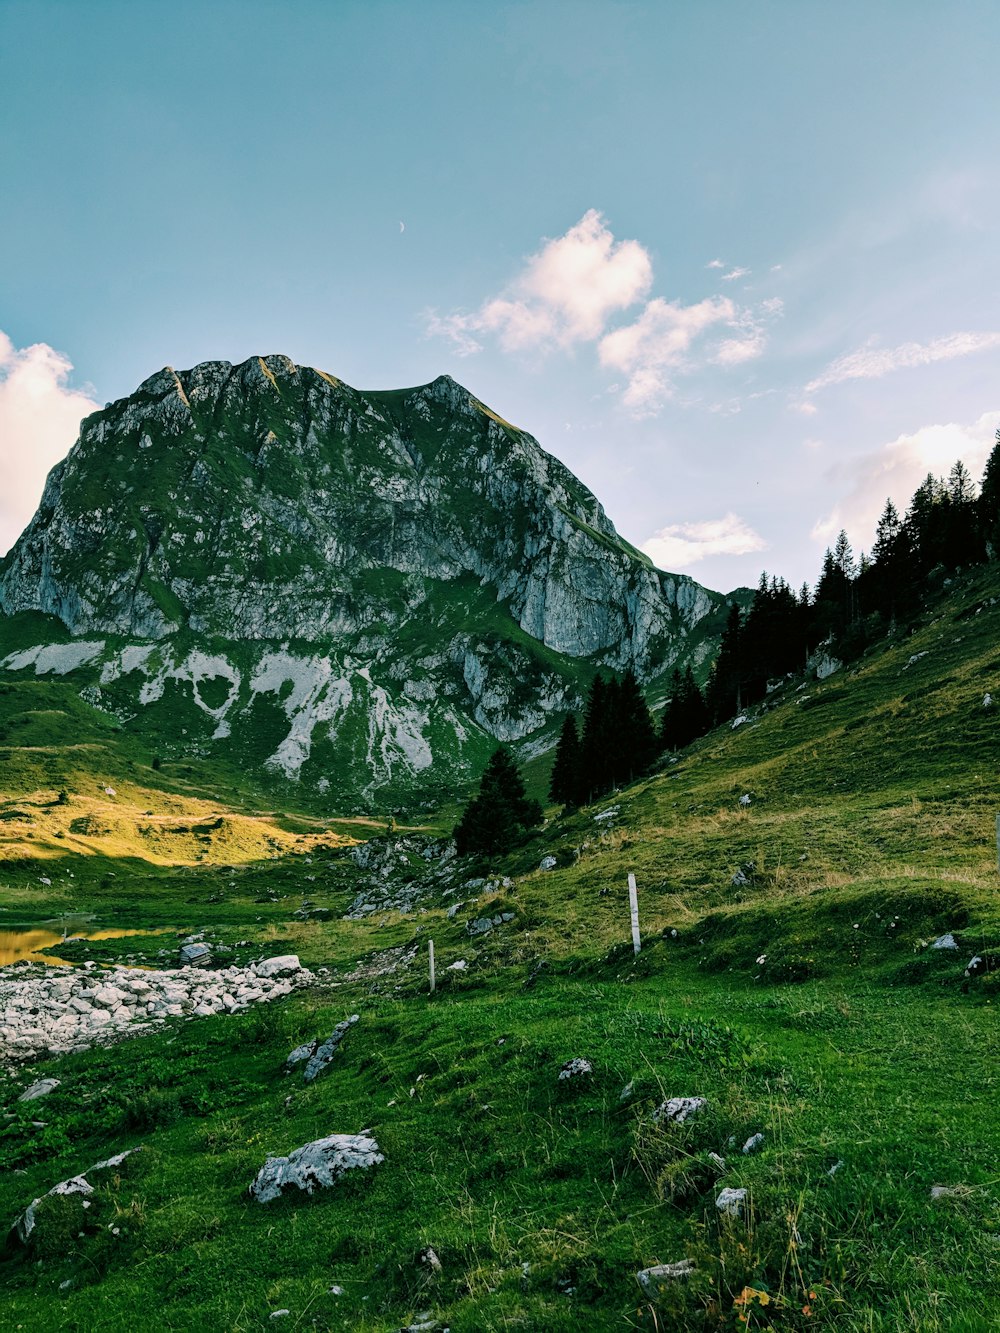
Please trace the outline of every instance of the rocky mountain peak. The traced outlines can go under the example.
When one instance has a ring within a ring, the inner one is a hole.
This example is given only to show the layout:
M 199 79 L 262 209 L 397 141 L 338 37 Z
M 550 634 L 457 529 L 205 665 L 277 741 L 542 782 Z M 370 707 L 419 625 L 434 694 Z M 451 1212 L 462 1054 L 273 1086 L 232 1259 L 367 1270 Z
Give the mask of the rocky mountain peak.
M 278 354 L 233 364 L 217 360 L 179 371 L 167 366 L 143 382 L 134 394 L 87 418 L 71 454 L 50 475 L 38 513 L 0 567 L 0 609 L 8 615 L 38 610 L 58 617 L 71 634 L 98 643 L 105 687 L 136 673 L 133 692 L 140 704 L 171 680 L 213 721 L 215 741 L 226 741 L 242 701 L 275 690 L 287 719 L 307 714 L 310 722 L 290 731 L 278 767 L 300 773 L 318 723 L 329 728 L 362 697 L 367 710 L 356 719 L 384 759 L 368 754 L 369 767 L 390 771 L 389 754 L 402 754 L 414 772 L 430 765 L 430 730 L 442 735 L 441 710 L 449 711 L 450 750 L 461 754 L 477 736 L 540 739 L 595 666 L 633 667 L 646 679 L 708 650 L 719 599 L 688 578 L 662 573 L 619 537 L 596 498 L 568 469 L 447 375 L 413 389 L 362 391 Z M 211 707 L 198 683 L 210 660 L 216 685 Z

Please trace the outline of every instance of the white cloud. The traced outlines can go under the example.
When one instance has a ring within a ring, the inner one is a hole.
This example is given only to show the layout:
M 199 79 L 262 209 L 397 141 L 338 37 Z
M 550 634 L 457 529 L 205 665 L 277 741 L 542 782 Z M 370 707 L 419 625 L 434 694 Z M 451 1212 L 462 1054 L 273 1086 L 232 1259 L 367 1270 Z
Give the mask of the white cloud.
M 715 555 L 742 555 L 765 549 L 768 543 L 742 519 L 731 512 L 720 519 L 699 522 L 670 525 L 660 530 L 643 543 L 641 548 L 659 568 L 679 570 Z
M 959 332 L 933 340 L 927 344 L 912 342 L 893 348 L 881 348 L 871 343 L 860 349 L 836 359 L 818 376 L 804 387 L 807 394 L 851 379 L 877 379 L 897 370 L 925 365 L 942 360 L 948 360 L 995 348 L 1000 347 L 1000 332 Z
M 728 298 L 712 297 L 690 306 L 657 298 L 649 302 L 637 320 L 606 335 L 599 344 L 599 357 L 603 366 L 624 372 L 630 379 L 622 397 L 627 407 L 639 415 L 649 414 L 671 396 L 672 390 L 667 370 L 682 366 L 693 341 L 713 325 L 721 322 L 732 323 L 738 318 L 736 308 Z
M 728 282 L 734 281 L 750 274 L 751 270 L 746 267 L 735 267 L 728 273 L 722 275 L 720 280 Z
M 6 552 L 26 526 L 38 504 L 48 470 L 66 454 L 76 439 L 81 419 L 99 407 L 86 392 L 66 386 L 73 364 L 62 354 L 42 342 L 17 350 L 7 335 L 0 331 L 0 553 Z
M 494 335 L 508 352 L 594 341 L 603 334 L 610 316 L 628 308 L 646 296 L 652 283 L 652 265 L 647 250 L 636 240 L 616 241 L 601 212 L 591 209 L 561 237 L 546 241 L 502 294 L 488 300 L 473 313 L 429 314 L 428 332 L 449 337 L 463 356 L 481 350 L 480 335 Z
M 706 267 L 709 269 L 720 269 L 725 267 L 724 261 L 718 258 L 709 261 Z
M 843 527 L 857 547 L 870 550 L 878 520 L 887 498 L 891 498 L 900 512 L 905 512 L 913 493 L 929 472 L 937 476 L 947 475 L 956 460 L 961 459 L 977 481 L 995 441 L 995 434 L 1000 422 L 1000 410 L 985 413 L 971 425 L 949 424 L 928 425 L 855 459 L 838 463 L 826 473 L 826 480 L 842 494 L 828 514 L 814 525 L 811 535 L 816 540 L 829 543 Z

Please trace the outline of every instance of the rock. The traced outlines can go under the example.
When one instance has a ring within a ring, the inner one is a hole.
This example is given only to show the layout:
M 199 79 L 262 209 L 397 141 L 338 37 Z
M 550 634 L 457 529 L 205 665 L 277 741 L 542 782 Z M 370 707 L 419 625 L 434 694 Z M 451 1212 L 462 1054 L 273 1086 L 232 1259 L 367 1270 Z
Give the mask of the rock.
M 558 1081 L 593 1075 L 593 1067 L 590 1061 L 581 1057 L 575 1057 L 563 1064 L 558 1075 Z
M 943 1186 L 933 1186 L 930 1191 L 930 1196 L 931 1200 L 936 1200 L 949 1197 L 960 1197 L 968 1192 L 968 1187 L 961 1185 L 949 1187 Z
M 445 969 L 460 972 L 466 971 L 468 967 L 468 963 L 466 959 L 461 959 L 455 961 Z
M 195 942 L 183 945 L 180 950 L 179 957 L 181 965 L 188 965 L 208 962 L 211 958 L 212 950 L 207 944 Z
M 965 976 L 971 978 L 991 973 L 1000 967 L 1000 955 L 976 955 L 971 958 L 965 970 Z
M 748 1155 L 756 1151 L 764 1143 L 764 1137 L 763 1133 L 758 1132 L 749 1137 L 744 1144 L 742 1150 L 742 1155 Z
M 315 1052 L 319 1044 L 319 1039 L 314 1039 L 310 1042 L 299 1046 L 293 1049 L 286 1058 L 285 1063 L 285 1068 L 289 1069 L 293 1067 L 297 1064 L 310 1059 Z
M 283 1308 L 271 1312 L 269 1317 L 272 1320 L 290 1316 L 291 1312 L 288 1308 Z
M 708 1155 L 709 1158 L 720 1172 L 725 1172 L 727 1164 L 725 1158 L 712 1150 Z
M 330 1064 L 336 1051 L 344 1039 L 351 1027 L 359 1021 L 359 1015 L 355 1013 L 337 1025 L 327 1040 L 318 1046 L 315 1051 L 309 1059 L 303 1074 L 303 1082 L 310 1083 Z
M 264 960 L 256 964 L 253 970 L 259 978 L 272 978 L 278 976 L 293 974 L 301 970 L 301 965 L 299 959 L 296 955 L 285 955 Z
M 936 938 L 932 943 L 930 947 L 935 950 L 957 950 L 959 946 L 956 941 L 953 934 L 949 933 Z
M 992 707 L 993 703 L 992 697 L 990 693 L 986 693 L 983 698 L 982 706 L 984 709 L 988 709 Z
M 557 858 L 551 855 L 547 855 L 542 857 L 539 863 L 539 869 L 543 871 L 550 871 L 556 868 L 557 864 Z
M 707 1099 L 700 1097 L 675 1097 L 664 1102 L 653 1111 L 652 1118 L 655 1124 L 671 1123 L 682 1124 L 691 1116 L 697 1113 L 707 1105 Z
M 725 1216 L 738 1219 L 743 1216 L 748 1191 L 744 1188 L 737 1188 L 725 1187 L 716 1198 L 716 1208 Z
M 487 934 L 494 929 L 492 920 L 488 918 L 478 918 L 468 923 L 466 927 L 467 934 L 473 936 Z
M 430 1269 L 434 1274 L 439 1274 L 443 1271 L 440 1260 L 435 1251 L 431 1246 L 427 1246 L 419 1254 L 419 1261 Z
M 740 796 L 738 804 L 743 808 L 747 808 L 751 806 L 752 802 L 752 798 L 749 793 L 745 793 Z
M 696 1270 L 692 1261 L 686 1259 L 673 1263 L 656 1265 L 636 1273 L 636 1281 L 647 1297 L 655 1300 L 663 1288 L 677 1281 L 691 1276 Z
M 60 1085 L 60 1079 L 46 1078 L 33 1083 L 16 1099 L 20 1102 L 26 1102 L 34 1100 L 46 1095 L 51 1092 Z
M 267 1203 L 279 1197 L 287 1189 L 296 1188 L 310 1194 L 316 1189 L 331 1187 L 348 1170 L 366 1170 L 385 1160 L 374 1138 L 359 1134 L 335 1134 L 308 1143 L 296 1149 L 286 1157 L 269 1157 L 249 1188 L 250 1196 L 260 1203 Z
M 634 1081 L 629 1081 L 622 1090 L 618 1100 L 620 1105 L 626 1103 L 632 1098 L 634 1091 Z
M 22 1244 L 28 1244 L 35 1229 L 37 1218 L 37 1207 L 43 1198 L 64 1195 L 80 1195 L 85 1197 L 94 1193 L 94 1186 L 87 1177 L 116 1168 L 128 1157 L 134 1153 L 142 1150 L 140 1145 L 135 1148 L 127 1150 L 95 1164 L 79 1175 L 60 1182 L 43 1195 L 35 1199 L 15 1221 L 13 1231 Z M 83 1207 L 89 1206 L 84 1200 Z
M 730 727 L 734 730 L 750 721 L 746 714 L 741 714 L 732 720 Z

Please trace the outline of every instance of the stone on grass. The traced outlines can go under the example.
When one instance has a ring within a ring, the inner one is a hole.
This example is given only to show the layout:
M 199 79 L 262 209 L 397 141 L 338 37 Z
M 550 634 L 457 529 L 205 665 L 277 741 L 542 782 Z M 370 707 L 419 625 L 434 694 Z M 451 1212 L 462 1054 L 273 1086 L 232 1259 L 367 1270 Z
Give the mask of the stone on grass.
M 262 1204 L 278 1199 L 287 1189 L 296 1188 L 311 1195 L 315 1189 L 332 1187 L 347 1171 L 368 1169 L 385 1160 L 374 1138 L 361 1134 L 334 1134 L 303 1145 L 284 1157 L 269 1157 L 249 1188 L 250 1196 Z
M 930 1194 L 931 1201 L 949 1197 L 960 1197 L 968 1192 L 968 1187 L 961 1185 L 949 1187 L 945 1186 L 932 1186 Z
M 574 1057 L 561 1067 L 558 1077 L 559 1081 L 592 1075 L 593 1067 L 590 1061 L 581 1057 Z
M 443 1271 L 441 1261 L 432 1246 L 426 1246 L 419 1254 L 419 1261 L 434 1273 L 439 1274 Z
M 663 1288 L 678 1280 L 691 1276 L 696 1270 L 692 1261 L 686 1259 L 672 1263 L 656 1265 L 640 1271 L 636 1275 L 636 1280 L 647 1297 L 655 1300 Z
M 318 1037 L 310 1042 L 301 1045 L 293 1049 L 286 1058 L 285 1063 L 285 1068 L 289 1069 L 293 1067 L 297 1064 L 310 1059 L 317 1049 L 319 1042 Z
M 96 1163 L 81 1174 L 59 1182 L 43 1195 L 35 1199 L 22 1214 L 18 1216 L 13 1225 L 13 1231 L 22 1244 L 28 1244 L 36 1226 L 37 1220 L 37 1208 L 44 1198 L 56 1196 L 79 1195 L 84 1208 L 89 1207 L 85 1197 L 94 1193 L 94 1186 L 87 1177 L 115 1168 L 133 1153 L 141 1150 L 141 1146 L 126 1150 L 105 1160 Z
M 652 1116 L 653 1122 L 657 1124 L 669 1123 L 682 1124 L 691 1116 L 699 1112 L 707 1103 L 706 1099 L 701 1097 L 675 1097 L 664 1102 L 653 1111 Z
M 460 959 L 449 965 L 446 970 L 451 970 L 460 972 L 468 970 L 468 962 L 464 959 Z
M 747 1190 L 743 1188 L 724 1187 L 717 1197 L 716 1202 L 717 1209 L 725 1216 L 737 1219 L 742 1218 L 747 1196 Z
M 743 1155 L 748 1155 L 756 1151 L 764 1143 L 764 1137 L 763 1133 L 758 1132 L 749 1137 L 744 1144 L 742 1150 Z
M 295 973 L 302 969 L 298 956 L 294 955 L 285 955 L 270 958 L 257 963 L 253 969 L 258 977 L 267 978 Z
M 304 1082 L 310 1083 L 330 1064 L 336 1051 L 351 1027 L 359 1021 L 359 1015 L 355 1013 L 337 1025 L 327 1040 L 318 1046 L 309 1059 L 303 1074 Z
M 957 950 L 959 947 L 952 932 L 937 937 L 932 943 L 931 948 L 935 950 L 946 950 L 950 951 Z
M 543 871 L 549 871 L 555 869 L 557 865 L 557 860 L 555 856 L 547 855 L 540 860 L 539 869 Z
M 60 1080 L 53 1078 L 45 1078 L 34 1083 L 22 1092 L 17 1100 L 22 1103 L 34 1100 L 46 1095 L 51 1092 L 60 1085 Z

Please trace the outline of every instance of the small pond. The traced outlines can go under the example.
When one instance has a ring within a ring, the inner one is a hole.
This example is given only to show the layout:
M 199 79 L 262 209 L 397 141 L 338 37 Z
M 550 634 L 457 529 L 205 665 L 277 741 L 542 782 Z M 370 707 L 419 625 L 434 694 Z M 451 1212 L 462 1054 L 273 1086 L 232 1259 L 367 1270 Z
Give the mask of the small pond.
M 31 926 L 0 928 L 0 969 L 23 960 L 54 965 L 74 965 L 71 961 L 41 951 L 71 940 L 105 940 L 136 936 L 151 936 L 174 933 L 174 927 L 163 927 L 156 929 L 92 928 L 85 917 L 71 920 L 50 921 Z

